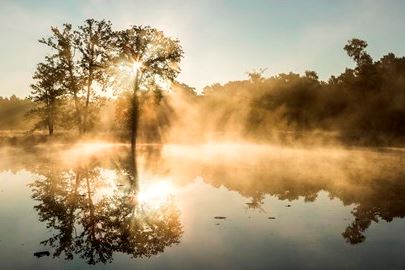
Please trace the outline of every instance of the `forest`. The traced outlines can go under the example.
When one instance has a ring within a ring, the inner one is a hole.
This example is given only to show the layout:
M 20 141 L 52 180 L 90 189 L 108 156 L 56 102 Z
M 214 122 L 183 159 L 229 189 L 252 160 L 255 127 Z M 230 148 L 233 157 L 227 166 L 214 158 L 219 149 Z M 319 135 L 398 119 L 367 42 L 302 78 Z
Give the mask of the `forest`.
M 265 68 L 248 72 L 245 80 L 207 85 L 200 94 L 193 88 L 177 80 L 183 51 L 179 40 L 168 37 L 162 32 L 148 26 L 134 26 L 126 30 L 113 31 L 111 22 L 89 19 L 75 29 L 69 24 L 51 28 L 51 34 L 38 42 L 50 49 L 49 53 L 37 66 L 31 86 L 32 92 L 28 98 L 0 98 L 0 129 L 4 135 L 1 142 L 13 142 L 18 135 L 23 140 L 39 139 L 43 141 L 56 138 L 67 140 L 75 140 L 81 138 L 104 138 L 122 141 L 130 140 L 134 146 L 136 141 L 160 143 L 171 142 L 205 142 L 215 140 L 243 140 L 261 142 L 291 143 L 299 141 L 319 143 L 338 143 L 364 145 L 403 145 L 405 141 L 405 58 L 388 53 L 376 61 L 367 51 L 367 41 L 354 38 L 341 47 L 355 63 L 355 68 L 346 68 L 340 75 L 332 76 L 325 82 L 319 79 L 316 71 L 307 71 L 303 74 L 283 73 L 272 76 L 265 76 Z

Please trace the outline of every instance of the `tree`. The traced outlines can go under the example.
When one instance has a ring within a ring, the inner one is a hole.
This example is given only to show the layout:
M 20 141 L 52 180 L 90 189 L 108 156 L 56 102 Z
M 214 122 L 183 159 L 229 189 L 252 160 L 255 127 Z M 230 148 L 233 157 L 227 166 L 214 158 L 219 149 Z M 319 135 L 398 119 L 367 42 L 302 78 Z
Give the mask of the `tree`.
M 356 38 L 352 38 L 354 39 L 349 40 L 347 44 L 345 45 L 344 49 L 351 58 L 356 62 L 358 66 L 357 68 L 357 72 L 361 73 L 363 70 L 372 65 L 373 61 L 371 57 L 365 50 L 368 46 L 367 42 Z
M 178 40 L 166 37 L 163 32 L 148 26 L 134 26 L 129 29 L 116 32 L 114 37 L 115 57 L 115 65 L 118 69 L 119 77 L 123 75 L 129 76 L 132 82 L 132 86 L 129 119 L 129 125 L 131 141 L 131 149 L 134 153 L 136 149 L 136 140 L 139 118 L 139 103 L 138 96 L 140 90 L 145 89 L 154 84 L 163 84 L 172 82 L 180 72 L 178 65 L 183 55 L 182 49 Z
M 319 79 L 318 75 L 315 71 L 311 71 L 307 70 L 306 72 L 305 70 L 305 77 L 311 80 L 315 80 L 315 81 Z
M 64 24 L 62 30 L 56 27 L 51 27 L 52 33 L 50 37 L 41 39 L 40 42 L 50 47 L 56 51 L 55 55 L 61 63 L 58 67 L 59 71 L 63 74 L 63 85 L 67 93 L 73 97 L 75 112 L 76 123 L 79 129 L 79 133 L 83 133 L 82 120 L 80 101 L 80 92 L 82 88 L 82 82 L 79 75 L 80 73 L 77 66 L 77 62 L 75 59 L 75 54 L 76 50 L 74 45 L 75 39 L 71 24 Z
M 44 124 L 48 127 L 49 135 L 52 136 L 54 132 L 55 120 L 59 108 L 61 104 L 64 93 L 64 89 L 62 83 L 63 75 L 56 55 L 52 55 L 54 56 L 46 57 L 44 63 L 39 63 L 33 77 L 36 83 L 31 85 L 32 91 L 30 97 L 30 99 L 39 105 L 30 112 L 37 114 L 41 119 L 37 126 L 38 127 Z
M 85 86 L 85 101 L 83 115 L 82 128 L 83 132 L 87 132 L 89 127 L 89 109 L 91 98 L 95 96 L 95 93 L 93 88 L 93 84 L 96 83 L 102 88 L 106 86 L 108 73 L 105 72 L 110 61 L 111 37 L 112 37 L 111 22 L 103 20 L 99 21 L 93 19 L 89 19 L 85 21 L 84 25 L 78 27 L 79 30 L 75 31 L 75 46 L 81 53 L 79 62 L 80 68 L 80 76 Z
M 264 80 L 263 74 L 264 74 L 267 69 L 268 68 L 260 68 L 255 70 L 254 70 L 250 72 L 247 72 L 247 74 L 251 82 L 254 83 L 263 82 Z
M 90 126 L 90 118 L 91 112 L 98 103 L 96 103 L 97 94 L 94 88 L 96 85 L 103 90 L 106 86 L 108 78 L 106 70 L 110 62 L 111 37 L 113 33 L 111 29 L 111 23 L 105 20 L 97 21 L 93 19 L 88 19 L 74 31 L 71 24 L 64 24 L 62 28 L 52 27 L 52 34 L 50 37 L 41 39 L 40 42 L 47 45 L 55 51 L 55 55 L 61 63 L 59 68 L 63 74 L 63 84 L 68 94 L 72 97 L 75 114 L 75 120 L 79 133 L 82 134 L 88 131 Z

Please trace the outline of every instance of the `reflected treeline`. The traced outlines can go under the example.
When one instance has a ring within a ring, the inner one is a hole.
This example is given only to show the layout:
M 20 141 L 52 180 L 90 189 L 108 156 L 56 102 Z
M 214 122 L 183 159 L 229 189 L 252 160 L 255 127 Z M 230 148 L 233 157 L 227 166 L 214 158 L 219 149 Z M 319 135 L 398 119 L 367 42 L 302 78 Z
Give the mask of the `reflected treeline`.
M 180 214 L 174 203 L 172 198 L 168 198 L 162 203 L 157 205 L 152 201 L 140 201 L 137 196 L 143 191 L 139 191 L 137 171 L 132 154 L 119 156 L 112 165 L 116 169 L 108 169 L 100 166 L 100 161 L 95 158 L 79 162 L 75 167 L 68 168 L 61 166 L 59 160 L 50 159 L 36 168 L 37 179 L 30 186 L 32 190 L 32 198 L 39 203 L 34 207 L 38 214 L 40 221 L 46 223 L 47 228 L 51 229 L 53 235 L 40 243 L 54 248 L 53 257 L 63 256 L 66 260 L 79 256 L 89 264 L 106 263 L 113 261 L 113 254 L 117 252 L 128 254 L 134 258 L 141 257 L 148 257 L 163 252 L 166 247 L 179 243 L 182 233 L 182 226 L 180 220 Z
M 249 146 L 248 149 L 235 145 L 225 148 L 216 146 L 198 147 L 167 146 L 162 150 L 160 145 L 150 145 L 139 148 L 138 158 L 139 170 L 133 164 L 133 157 L 121 148 L 97 154 L 83 162 L 61 167 L 60 160 L 53 160 L 40 153 L 28 155 L 37 157 L 37 162 L 11 160 L 1 167 L 17 170 L 23 168 L 36 173 L 38 177 L 32 185 L 33 198 L 39 202 L 36 208 L 42 221 L 57 233 L 43 243 L 56 247 L 55 256 L 65 254 L 67 259 L 78 253 L 90 263 L 111 261 L 113 252 L 121 252 L 139 256 L 148 256 L 163 251 L 164 247 L 179 242 L 182 231 L 177 208 L 170 199 L 158 207 L 152 208 L 137 203 L 137 195 L 141 192 L 137 177 L 138 171 L 160 177 L 170 176 L 177 185 L 187 185 L 200 175 L 206 183 L 218 188 L 222 186 L 247 198 L 245 207 L 261 211 L 265 210 L 263 206 L 266 196 L 271 196 L 291 202 L 301 199 L 307 202 L 315 202 L 320 191 L 327 191 L 331 199 L 338 198 L 344 205 L 353 207 L 352 213 L 353 218 L 341 234 L 348 243 L 355 244 L 364 242 L 366 230 L 375 222 L 384 221 L 388 222 L 405 216 L 405 153 L 399 150 L 391 149 L 371 150 L 367 148 L 345 149 L 304 149 L 267 146 Z M 64 155 L 57 155 L 63 159 Z
M 342 201 L 345 206 L 353 205 L 353 221 L 342 234 L 347 242 L 353 244 L 362 243 L 365 239 L 365 232 L 373 222 L 384 221 L 389 222 L 396 218 L 403 218 L 405 213 L 405 155 L 401 151 L 391 150 L 377 150 L 359 149 L 355 150 L 317 149 L 294 149 L 262 146 L 262 150 L 253 150 L 248 154 L 244 154 L 242 149 L 238 155 L 226 154 L 226 149 L 216 150 L 223 153 L 213 154 L 211 158 L 201 159 L 199 163 L 194 159 L 180 155 L 171 158 L 172 175 L 181 181 L 187 179 L 194 179 L 196 175 L 202 176 L 205 182 L 217 188 L 222 186 L 232 191 L 236 191 L 251 201 L 245 203 L 249 209 L 256 209 L 261 211 L 266 195 L 274 196 L 281 200 L 294 201 L 302 198 L 305 202 L 315 202 L 320 191 L 327 191 L 331 199 L 336 198 Z M 182 164 L 180 167 L 174 164 Z

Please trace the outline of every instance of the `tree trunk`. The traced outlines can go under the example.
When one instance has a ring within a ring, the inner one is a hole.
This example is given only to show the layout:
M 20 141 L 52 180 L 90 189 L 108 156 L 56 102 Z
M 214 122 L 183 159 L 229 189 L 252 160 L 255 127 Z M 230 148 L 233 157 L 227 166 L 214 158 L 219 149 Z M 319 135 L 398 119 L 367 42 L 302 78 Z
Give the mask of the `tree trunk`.
M 46 105 L 46 121 L 48 129 L 48 134 L 49 136 L 53 136 L 53 108 L 52 101 L 48 99 L 47 98 Z
M 49 136 L 53 136 L 54 130 L 54 120 L 55 108 L 54 108 L 55 106 L 52 102 L 51 105 L 49 119 Z
M 54 130 L 53 121 L 51 120 L 49 124 L 49 136 L 53 136 Z
M 136 153 L 137 129 L 138 131 L 138 116 L 139 118 L 138 106 L 139 104 L 137 95 L 134 94 L 132 98 L 131 107 L 131 123 L 130 127 L 131 127 L 130 133 L 131 139 L 131 149 L 133 154 L 135 155 Z
M 70 59 L 69 62 L 69 67 L 70 83 L 70 87 L 71 87 L 70 91 L 73 92 L 74 103 L 75 103 L 76 116 L 78 123 L 79 134 L 81 135 L 83 133 L 82 122 L 80 113 L 79 102 L 77 95 L 78 90 L 77 89 L 76 80 L 73 73 L 73 66 L 72 59 Z
M 88 82 L 87 87 L 86 100 L 84 112 L 83 125 L 83 131 L 85 134 L 88 130 L 88 110 L 90 98 L 91 88 L 93 79 L 92 70 L 90 70 Z
M 139 102 L 138 98 L 139 82 L 139 71 L 137 71 L 134 83 L 133 92 L 131 102 L 131 107 L 130 126 L 131 146 L 131 151 L 134 156 L 134 160 L 135 160 L 136 154 L 136 147 L 137 135 L 139 116 Z
M 130 184 L 131 190 L 131 192 L 135 194 L 138 192 L 138 175 L 136 159 L 136 153 L 131 151 L 130 155 L 129 153 L 128 165 L 127 163 L 128 169 L 128 179 Z
M 84 111 L 83 126 L 83 131 L 85 134 L 88 130 L 88 112 L 90 97 L 93 80 L 93 73 L 94 65 L 93 67 L 94 49 L 94 44 L 95 43 L 91 42 L 90 49 L 91 53 L 89 57 L 89 75 L 87 85 L 87 89 L 85 107 Z M 90 27 L 90 34 L 91 32 L 91 25 Z
M 80 113 L 79 103 L 78 99 L 77 94 L 78 93 L 74 92 L 74 99 L 76 114 L 76 118 L 78 119 L 76 119 L 78 123 L 78 128 L 80 136 L 83 133 L 82 124 Z

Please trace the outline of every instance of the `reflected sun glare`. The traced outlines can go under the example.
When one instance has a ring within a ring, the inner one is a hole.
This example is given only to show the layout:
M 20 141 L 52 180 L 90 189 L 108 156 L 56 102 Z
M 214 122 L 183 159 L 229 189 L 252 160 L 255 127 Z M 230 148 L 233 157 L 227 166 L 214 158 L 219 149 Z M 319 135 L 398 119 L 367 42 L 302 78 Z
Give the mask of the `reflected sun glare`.
M 172 184 L 168 181 L 162 181 L 158 182 L 150 182 L 141 187 L 137 197 L 139 203 L 146 205 L 153 208 L 157 208 L 161 206 L 167 202 L 174 193 L 175 190 Z
M 133 197 L 133 202 L 150 209 L 157 209 L 168 203 L 175 194 L 175 188 L 169 179 L 156 179 L 146 178 L 140 181 L 139 188 L 135 194 L 130 197 Z M 98 202 L 104 198 L 108 197 L 112 197 L 118 193 L 123 194 L 129 191 L 124 187 L 117 181 L 119 177 L 114 170 L 109 170 L 105 169 L 100 171 L 100 181 L 97 186 L 93 199 Z

